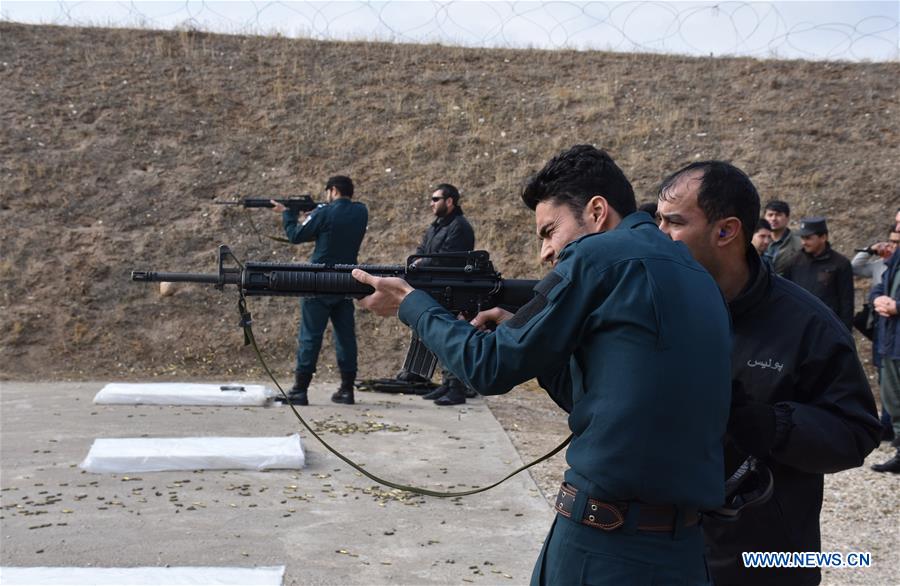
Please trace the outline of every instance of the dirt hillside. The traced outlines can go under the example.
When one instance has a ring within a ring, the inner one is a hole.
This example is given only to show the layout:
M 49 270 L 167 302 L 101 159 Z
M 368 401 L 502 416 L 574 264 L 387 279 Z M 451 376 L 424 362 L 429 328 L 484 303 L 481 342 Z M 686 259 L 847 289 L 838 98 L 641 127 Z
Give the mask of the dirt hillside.
M 280 235 L 279 217 L 267 210 L 250 211 L 212 206 L 213 199 L 310 193 L 318 198 L 328 174 L 350 174 L 372 216 L 360 260 L 397 263 L 413 250 L 430 219 L 427 198 L 436 182 L 450 182 L 462 187 L 464 207 L 476 230 L 478 246 L 490 251 L 498 268 L 508 277 L 539 277 L 531 215 L 517 200 L 522 179 L 562 148 L 586 141 L 607 149 L 631 177 L 642 200 L 652 199 L 655 186 L 668 171 L 697 158 L 725 158 L 750 172 L 765 198 L 780 197 L 793 203 L 795 220 L 806 214 L 828 215 L 835 247 L 846 254 L 884 235 L 887 217 L 900 201 L 899 65 L 712 59 L 589 52 L 467 49 L 438 46 L 348 43 L 139 30 L 83 29 L 1 23 L 0 32 L 0 99 L 3 131 L 0 143 L 0 304 L 0 377 L 23 379 L 230 375 L 251 377 L 258 373 L 254 356 L 241 346 L 235 295 L 197 286 L 183 287 L 172 297 L 160 298 L 155 287 L 128 281 L 132 269 L 213 272 L 217 244 L 229 244 L 241 259 L 305 261 L 312 248 L 263 240 L 255 233 Z M 293 299 L 251 300 L 258 335 L 276 370 L 287 377 L 292 368 L 298 311 Z M 400 323 L 358 313 L 362 376 L 396 372 L 407 337 Z M 320 374 L 334 379 L 334 355 L 328 340 L 320 362 Z

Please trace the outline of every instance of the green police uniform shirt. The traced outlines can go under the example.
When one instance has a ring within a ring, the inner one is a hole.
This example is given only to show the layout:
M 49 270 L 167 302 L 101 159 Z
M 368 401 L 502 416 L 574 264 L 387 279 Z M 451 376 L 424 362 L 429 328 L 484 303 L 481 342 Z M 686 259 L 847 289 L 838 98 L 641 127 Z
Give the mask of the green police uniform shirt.
M 425 292 L 413 291 L 401 304 L 399 314 L 448 369 L 482 394 L 500 394 L 538 375 L 552 374 L 569 365 L 573 406 L 568 422 L 574 437 L 567 451 L 567 481 L 595 498 L 711 509 L 724 501 L 723 440 L 730 406 L 730 324 L 725 302 L 714 280 L 690 255 L 686 247 L 662 234 L 645 212 L 628 215 L 615 230 L 580 238 L 564 248 L 554 269 L 535 288 L 535 298 L 492 332 L 481 332 L 447 312 Z

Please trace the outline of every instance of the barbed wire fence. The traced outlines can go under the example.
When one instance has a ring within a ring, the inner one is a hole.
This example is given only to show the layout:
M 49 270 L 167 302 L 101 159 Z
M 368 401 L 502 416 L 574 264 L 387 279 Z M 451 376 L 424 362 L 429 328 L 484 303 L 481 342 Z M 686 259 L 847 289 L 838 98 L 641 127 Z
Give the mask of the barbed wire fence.
M 896 61 L 900 55 L 897 7 L 894 1 L 864 3 L 844 2 L 718 2 L 516 2 L 434 1 L 222 2 L 187 0 L 180 2 L 4 2 L 0 15 L 5 20 L 76 26 L 104 26 L 161 29 L 189 29 L 232 34 L 277 35 L 328 40 L 361 40 L 412 43 L 431 43 L 475 47 L 564 49 L 823 60 L 847 60 Z

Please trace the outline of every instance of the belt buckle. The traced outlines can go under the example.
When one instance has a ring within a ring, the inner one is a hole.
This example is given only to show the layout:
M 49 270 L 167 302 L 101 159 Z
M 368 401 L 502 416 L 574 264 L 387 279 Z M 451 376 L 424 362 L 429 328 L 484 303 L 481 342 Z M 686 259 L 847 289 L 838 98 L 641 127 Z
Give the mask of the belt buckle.
M 606 531 L 613 531 L 624 525 L 625 519 L 622 511 L 617 507 L 611 504 L 589 499 L 587 509 L 581 522 L 590 526 L 599 528 Z M 603 510 L 612 514 L 613 518 L 612 522 L 605 523 L 598 519 Z
M 573 487 L 564 482 L 561 486 L 557 496 L 556 502 L 554 507 L 557 512 L 567 518 L 572 518 L 572 513 L 571 508 L 577 492 Z M 569 501 L 567 506 L 567 500 Z

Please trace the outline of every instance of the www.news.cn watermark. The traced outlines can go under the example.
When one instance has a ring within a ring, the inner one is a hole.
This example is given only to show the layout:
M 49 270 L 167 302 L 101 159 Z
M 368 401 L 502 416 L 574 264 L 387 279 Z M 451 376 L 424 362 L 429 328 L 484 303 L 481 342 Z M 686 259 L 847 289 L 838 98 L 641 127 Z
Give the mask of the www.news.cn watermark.
M 871 566 L 871 552 L 741 552 L 744 566 L 750 568 L 867 568 Z

